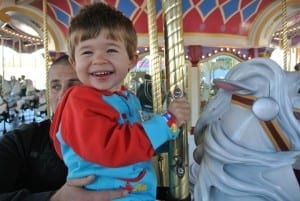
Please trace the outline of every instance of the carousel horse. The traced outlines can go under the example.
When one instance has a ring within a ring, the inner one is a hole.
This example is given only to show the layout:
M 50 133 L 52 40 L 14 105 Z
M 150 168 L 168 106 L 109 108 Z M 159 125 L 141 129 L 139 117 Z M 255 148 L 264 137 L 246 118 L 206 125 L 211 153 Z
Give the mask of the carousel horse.
M 17 80 L 13 75 L 10 81 L 2 80 L 1 84 L 0 105 L 0 135 L 24 123 L 28 123 L 34 121 L 40 121 L 46 118 L 46 109 L 47 111 L 46 101 L 45 90 L 36 90 L 33 84 L 32 80 L 28 79 Z
M 196 124 L 195 131 L 195 142 L 197 147 L 194 151 L 194 157 L 198 174 L 194 186 L 194 201 L 300 201 L 300 188 L 293 169 L 300 154 L 300 123 L 299 119 L 300 99 L 300 73 L 283 71 L 277 63 L 267 58 L 256 58 L 239 64 L 232 68 L 223 79 L 217 79 L 213 81 L 218 90 L 216 96 L 208 102 Z

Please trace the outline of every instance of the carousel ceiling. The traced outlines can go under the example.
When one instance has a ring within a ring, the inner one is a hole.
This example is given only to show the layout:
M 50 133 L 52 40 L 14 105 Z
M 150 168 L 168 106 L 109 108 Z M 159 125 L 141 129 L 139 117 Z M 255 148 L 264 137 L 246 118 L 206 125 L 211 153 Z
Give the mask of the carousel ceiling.
M 247 0 L 187 0 L 182 2 L 184 40 L 185 46 L 193 45 L 212 46 L 235 47 L 268 47 L 272 44 L 279 45 L 282 38 L 283 7 L 280 0 L 257 0 L 253 1 Z M 43 36 L 47 33 L 49 44 L 49 49 L 54 51 L 65 51 L 65 40 L 70 19 L 77 13 L 82 5 L 89 4 L 97 1 L 95 0 L 47 0 L 47 15 L 43 14 L 43 0 L 2 0 L 0 3 L 0 29 L 1 43 L 11 47 L 21 52 L 31 52 L 43 46 Z M 145 0 L 106 0 L 105 2 L 116 7 L 132 20 L 138 33 L 140 47 L 147 47 L 149 43 L 148 38 L 147 6 Z M 300 41 L 300 4 L 299 0 L 286 0 L 287 10 L 287 18 L 285 18 L 288 25 L 288 35 L 290 46 L 297 46 Z M 159 42 L 163 47 L 163 12 L 161 0 L 156 0 L 157 26 Z M 43 29 L 43 22 L 46 17 L 48 24 L 46 33 Z

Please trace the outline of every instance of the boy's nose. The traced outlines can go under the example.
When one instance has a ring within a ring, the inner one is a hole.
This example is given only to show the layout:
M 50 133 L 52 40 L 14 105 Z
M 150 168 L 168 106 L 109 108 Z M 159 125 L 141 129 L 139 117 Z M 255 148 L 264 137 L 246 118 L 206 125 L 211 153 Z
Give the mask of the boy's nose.
M 105 55 L 101 54 L 98 54 L 95 56 L 94 63 L 101 64 L 109 62 L 108 61 L 107 57 Z

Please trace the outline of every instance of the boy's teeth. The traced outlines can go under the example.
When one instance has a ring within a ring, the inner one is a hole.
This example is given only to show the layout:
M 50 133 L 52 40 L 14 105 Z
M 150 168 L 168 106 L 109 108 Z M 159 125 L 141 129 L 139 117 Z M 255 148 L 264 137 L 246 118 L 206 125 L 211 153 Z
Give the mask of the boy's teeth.
M 92 74 L 96 75 L 107 75 L 111 73 L 109 72 L 97 72 Z

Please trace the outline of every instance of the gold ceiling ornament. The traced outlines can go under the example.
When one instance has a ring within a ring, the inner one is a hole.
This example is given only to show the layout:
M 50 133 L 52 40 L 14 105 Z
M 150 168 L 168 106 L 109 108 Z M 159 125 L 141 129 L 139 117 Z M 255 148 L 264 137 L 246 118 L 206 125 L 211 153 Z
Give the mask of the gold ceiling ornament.
M 6 23 L 10 21 L 10 16 L 3 11 L 0 10 L 0 21 L 3 21 L 1 22 Z

